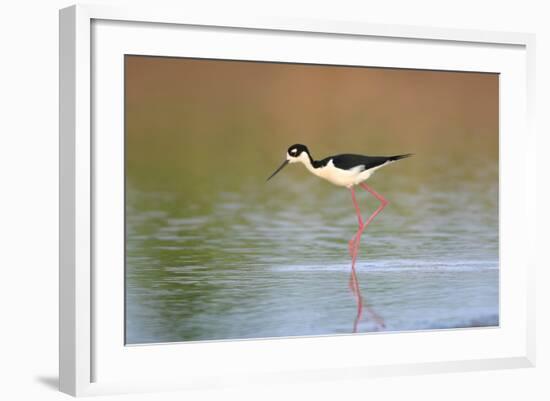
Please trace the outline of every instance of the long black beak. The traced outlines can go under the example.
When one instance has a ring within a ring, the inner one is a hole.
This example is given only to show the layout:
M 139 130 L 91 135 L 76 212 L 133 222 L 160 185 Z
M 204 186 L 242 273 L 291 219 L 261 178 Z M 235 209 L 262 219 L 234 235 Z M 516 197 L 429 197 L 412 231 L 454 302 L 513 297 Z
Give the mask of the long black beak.
M 265 181 L 268 181 L 273 177 L 286 166 L 289 162 L 289 160 L 285 160 L 277 170 Z

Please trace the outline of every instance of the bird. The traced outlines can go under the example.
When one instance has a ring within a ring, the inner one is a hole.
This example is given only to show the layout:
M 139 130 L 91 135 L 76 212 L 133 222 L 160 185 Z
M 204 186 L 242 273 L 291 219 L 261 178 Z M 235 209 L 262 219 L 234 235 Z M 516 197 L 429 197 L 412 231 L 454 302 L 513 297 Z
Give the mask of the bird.
M 357 315 L 354 322 L 353 332 L 357 332 L 357 326 L 362 316 L 362 312 L 364 305 L 371 316 L 379 328 L 385 328 L 384 320 L 371 308 L 363 303 L 356 274 L 356 265 L 357 255 L 362 233 L 372 221 L 389 203 L 385 198 L 365 183 L 377 170 L 413 155 L 412 153 L 400 154 L 392 156 L 371 156 L 355 154 L 341 154 L 330 156 L 320 160 L 315 160 L 306 145 L 301 144 L 294 144 L 288 148 L 284 162 L 267 178 L 268 182 L 288 164 L 302 163 L 310 173 L 337 186 L 344 187 L 350 190 L 352 200 L 358 220 L 358 230 L 349 242 L 348 247 L 352 262 L 349 284 L 350 289 L 357 299 Z M 379 207 L 364 221 L 356 197 L 354 186 L 359 186 L 375 197 L 380 203 Z

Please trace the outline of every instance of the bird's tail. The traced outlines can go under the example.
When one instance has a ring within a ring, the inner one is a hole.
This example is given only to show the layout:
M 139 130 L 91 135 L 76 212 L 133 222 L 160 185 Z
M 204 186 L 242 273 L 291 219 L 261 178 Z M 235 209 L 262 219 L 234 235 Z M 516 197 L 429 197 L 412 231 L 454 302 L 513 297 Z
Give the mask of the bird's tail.
M 399 155 L 391 156 L 387 159 L 390 161 L 395 161 L 406 158 L 413 156 L 413 154 L 411 153 L 407 154 L 405 154 Z

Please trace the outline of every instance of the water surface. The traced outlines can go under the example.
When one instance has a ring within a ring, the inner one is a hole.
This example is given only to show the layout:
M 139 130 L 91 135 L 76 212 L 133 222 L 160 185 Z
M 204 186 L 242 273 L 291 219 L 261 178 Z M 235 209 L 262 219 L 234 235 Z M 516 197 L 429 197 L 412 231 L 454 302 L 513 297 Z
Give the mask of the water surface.
M 285 172 L 269 183 L 246 184 L 232 192 L 212 192 L 190 203 L 191 193 L 139 192 L 128 182 L 127 239 L 127 342 L 132 343 L 207 340 L 350 333 L 356 313 L 355 299 L 347 287 L 350 270 L 347 242 L 357 228 L 349 191 L 319 182 L 317 178 Z M 453 178 L 460 191 L 446 189 L 446 180 L 427 182 L 419 188 L 408 188 L 396 179 L 385 195 L 391 203 L 374 221 L 363 235 L 358 264 L 358 278 L 365 300 L 385 321 L 387 331 L 498 325 L 498 245 L 496 204 L 497 188 L 479 177 Z M 359 188 L 358 194 L 365 215 L 377 206 L 375 199 Z M 366 314 L 358 331 L 377 330 Z M 396 174 L 392 166 L 376 175 Z M 482 170 L 489 176 L 490 165 Z

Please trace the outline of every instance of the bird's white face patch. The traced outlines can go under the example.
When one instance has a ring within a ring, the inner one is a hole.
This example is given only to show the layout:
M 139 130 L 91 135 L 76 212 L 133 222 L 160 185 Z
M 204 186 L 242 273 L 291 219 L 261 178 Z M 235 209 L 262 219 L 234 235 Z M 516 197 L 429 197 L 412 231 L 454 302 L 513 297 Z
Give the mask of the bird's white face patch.
M 298 156 L 296 155 L 297 151 L 297 149 L 291 149 L 287 155 L 287 159 L 290 163 L 294 163 L 301 162 L 305 164 L 310 164 L 310 160 L 308 154 L 305 152 L 300 153 Z

